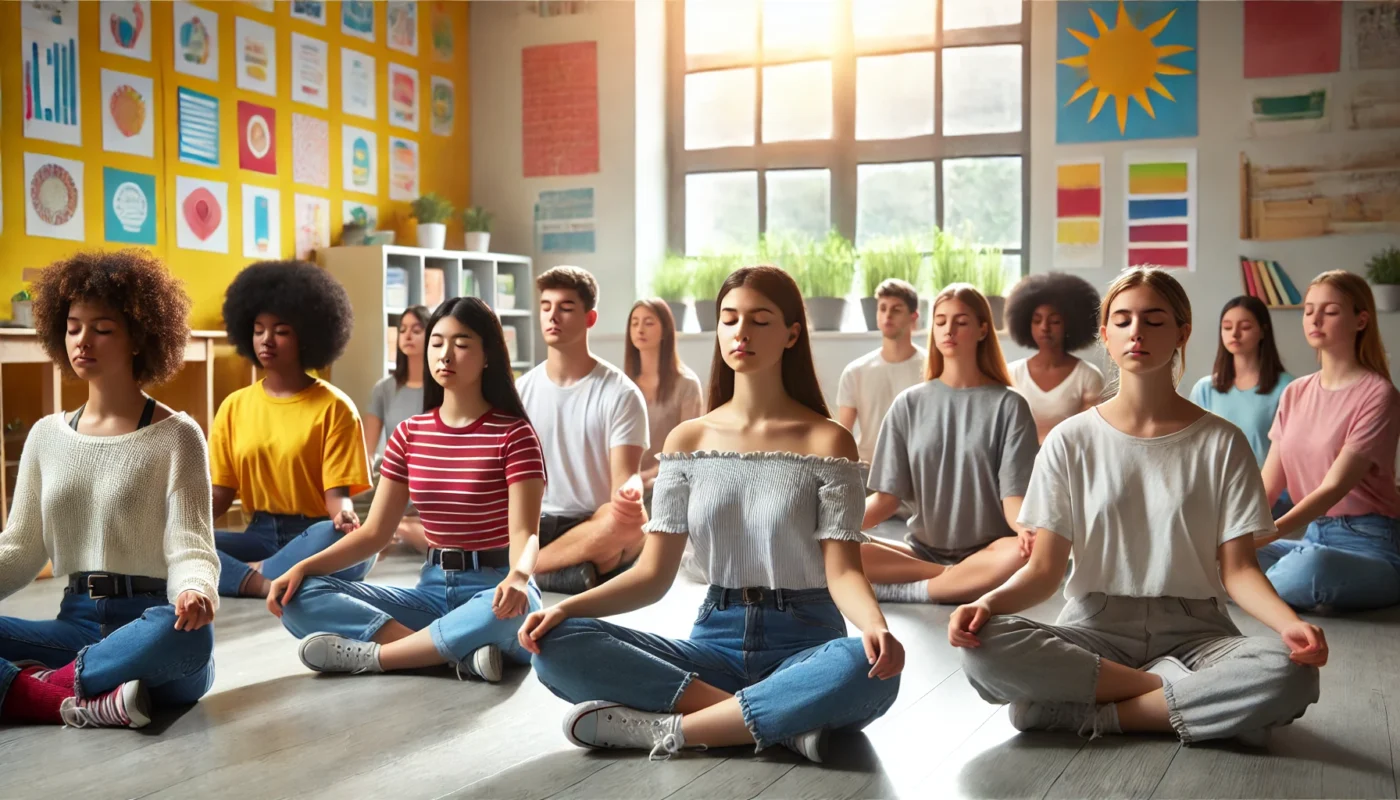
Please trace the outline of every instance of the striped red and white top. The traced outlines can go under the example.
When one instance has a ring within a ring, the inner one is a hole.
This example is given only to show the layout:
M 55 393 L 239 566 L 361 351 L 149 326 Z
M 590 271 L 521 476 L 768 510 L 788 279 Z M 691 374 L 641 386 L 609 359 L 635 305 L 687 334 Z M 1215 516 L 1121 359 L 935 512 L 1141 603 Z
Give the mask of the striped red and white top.
M 543 457 L 537 434 L 527 421 L 492 410 L 462 429 L 446 426 L 436 410 L 406 419 L 396 428 L 385 447 L 381 476 L 408 485 L 411 499 L 418 511 L 429 543 L 433 546 L 469 550 L 486 550 L 509 546 L 508 486 L 522 480 L 546 478 Z

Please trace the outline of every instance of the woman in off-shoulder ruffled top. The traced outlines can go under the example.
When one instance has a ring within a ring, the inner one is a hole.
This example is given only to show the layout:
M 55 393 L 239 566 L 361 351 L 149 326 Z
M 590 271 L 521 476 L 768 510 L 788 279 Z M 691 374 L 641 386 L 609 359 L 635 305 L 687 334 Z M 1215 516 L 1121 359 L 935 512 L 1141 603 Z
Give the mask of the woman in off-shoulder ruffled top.
M 687 748 L 782 745 L 819 762 L 826 730 L 858 730 L 888 711 L 896 696 L 905 653 L 888 628 L 862 569 L 860 553 L 864 484 L 853 437 L 829 417 L 814 371 L 800 292 L 788 274 L 774 267 L 750 267 L 733 272 L 720 290 L 717 344 L 711 371 L 710 413 L 678 426 L 667 439 L 655 488 L 648 540 L 635 567 L 614 580 L 528 617 L 519 634 L 541 681 L 559 696 L 576 704 L 563 721 L 566 737 L 578 746 L 650 749 L 654 757 L 667 757 Z M 688 639 L 676 640 L 637 631 L 597 619 L 642 608 L 662 598 L 674 580 L 688 539 L 712 582 Z M 847 617 L 863 633 L 859 638 L 846 636 Z

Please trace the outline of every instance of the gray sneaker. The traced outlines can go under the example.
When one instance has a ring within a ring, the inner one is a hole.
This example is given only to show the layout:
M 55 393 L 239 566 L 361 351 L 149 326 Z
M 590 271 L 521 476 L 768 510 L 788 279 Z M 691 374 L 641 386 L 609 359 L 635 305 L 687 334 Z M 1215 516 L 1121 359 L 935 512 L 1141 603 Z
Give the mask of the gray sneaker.
M 379 659 L 380 645 L 372 642 L 363 642 L 330 633 L 315 633 L 303 640 L 299 648 L 299 658 L 305 666 L 313 671 L 357 674 L 371 672 L 383 672 Z
M 464 666 L 469 675 L 489 683 L 498 683 L 503 677 L 503 664 L 502 653 L 497 645 L 491 644 L 477 649 L 471 655 L 469 663 L 457 664 L 457 677 L 461 679 Z
M 814 763 L 823 763 L 823 752 L 826 738 L 824 730 L 818 729 L 794 737 L 780 743 L 785 747 Z
M 598 574 L 596 566 L 589 561 L 551 572 L 537 573 L 534 577 L 537 585 L 541 591 L 568 594 L 578 594 L 593 588 L 598 584 Z

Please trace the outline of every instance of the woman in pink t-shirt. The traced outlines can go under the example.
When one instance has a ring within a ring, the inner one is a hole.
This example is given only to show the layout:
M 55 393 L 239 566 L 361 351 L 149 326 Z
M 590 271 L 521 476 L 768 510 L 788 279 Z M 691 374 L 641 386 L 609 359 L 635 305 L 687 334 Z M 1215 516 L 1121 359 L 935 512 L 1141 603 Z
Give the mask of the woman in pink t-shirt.
M 1318 354 L 1321 370 L 1291 383 L 1283 393 L 1270 435 L 1273 445 L 1262 470 L 1271 503 L 1286 488 L 1298 503 L 1277 521 L 1278 535 L 1257 541 L 1259 562 L 1280 594 L 1292 607 L 1303 609 L 1366 610 L 1400 604 L 1400 493 L 1396 485 L 1397 442 L 1400 438 L 1400 394 L 1392 384 L 1386 357 L 1375 322 L 1375 303 L 1370 289 L 1361 277 L 1338 269 L 1320 274 L 1309 286 L 1304 305 L 1304 334 Z M 1274 540 L 1307 527 L 1302 540 Z

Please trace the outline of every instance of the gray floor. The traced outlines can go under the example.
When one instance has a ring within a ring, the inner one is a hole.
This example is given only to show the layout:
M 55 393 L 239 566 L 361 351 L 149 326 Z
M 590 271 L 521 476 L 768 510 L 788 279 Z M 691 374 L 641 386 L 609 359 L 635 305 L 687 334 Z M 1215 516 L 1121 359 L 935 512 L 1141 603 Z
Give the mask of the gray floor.
M 1070 734 L 1015 734 L 1003 709 L 981 702 L 962 676 L 957 655 L 945 642 L 948 607 L 888 606 L 886 615 L 909 653 L 898 704 L 862 736 L 837 739 L 831 763 L 816 767 L 785 751 L 757 756 L 745 750 L 690 754 L 662 763 L 648 763 L 645 754 L 589 753 L 568 746 L 559 729 L 565 707 L 524 670 L 515 670 L 501 686 L 458 682 L 449 670 L 390 676 L 315 676 L 299 665 L 294 640 L 253 600 L 225 600 L 217 625 L 217 683 L 205 700 L 183 714 L 162 717 L 144 731 L 0 727 L 0 797 L 80 797 L 86 800 L 135 797 L 371 797 L 669 798 L 918 797 L 1396 797 L 1400 738 L 1400 610 L 1322 622 L 1332 647 L 1332 664 L 1324 670 L 1322 699 L 1301 721 L 1276 733 L 1268 753 L 1221 746 L 1183 748 L 1167 737 L 1117 737 L 1085 742 Z M 660 604 L 620 620 L 667 635 L 685 635 L 703 588 L 680 582 Z M 37 617 L 55 614 L 61 586 L 44 580 L 3 602 L 3 614 Z M 411 584 L 418 562 L 407 554 L 381 562 L 371 577 L 379 583 Z M 1057 600 L 1035 610 L 1034 617 L 1051 619 L 1061 603 Z M 1263 632 L 1262 626 L 1232 609 L 1246 632 Z

